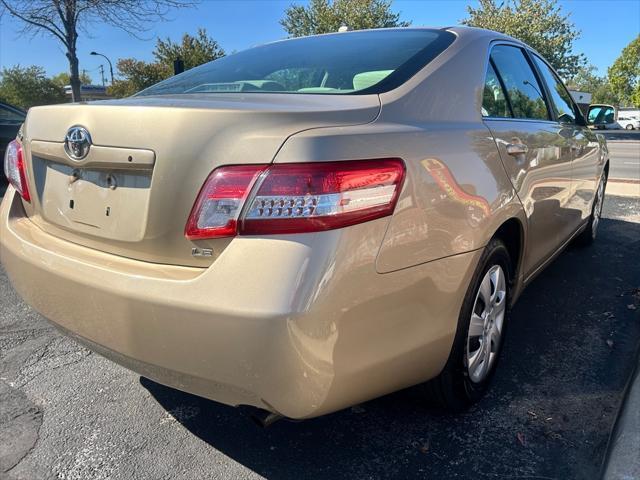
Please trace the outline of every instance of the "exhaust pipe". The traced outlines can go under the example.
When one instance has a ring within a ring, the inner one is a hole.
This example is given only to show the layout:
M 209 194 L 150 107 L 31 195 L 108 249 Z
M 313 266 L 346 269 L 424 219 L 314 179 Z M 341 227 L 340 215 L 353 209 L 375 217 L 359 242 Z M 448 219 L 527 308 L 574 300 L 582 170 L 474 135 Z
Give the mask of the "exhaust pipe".
M 281 419 L 286 418 L 279 414 L 268 411 L 257 407 L 245 405 L 238 406 L 254 423 L 262 428 L 266 428 L 270 426 L 274 423 Z
M 277 421 L 285 417 L 278 414 L 266 411 L 262 411 L 250 415 L 250 418 L 258 425 L 263 428 L 267 428 Z

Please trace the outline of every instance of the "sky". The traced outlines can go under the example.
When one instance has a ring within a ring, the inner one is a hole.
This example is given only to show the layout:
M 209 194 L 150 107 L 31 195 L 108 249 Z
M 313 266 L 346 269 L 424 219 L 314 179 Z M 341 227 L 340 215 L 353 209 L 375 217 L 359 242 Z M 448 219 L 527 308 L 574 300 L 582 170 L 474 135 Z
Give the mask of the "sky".
M 196 7 L 172 12 L 170 21 L 159 23 L 143 35 L 147 40 L 140 40 L 132 37 L 115 27 L 104 25 L 91 25 L 87 34 L 81 34 L 78 43 L 78 53 L 81 69 L 85 69 L 96 83 L 100 82 L 98 68 L 102 62 L 107 72 L 108 67 L 102 58 L 88 55 L 93 49 L 108 56 L 115 65 L 117 59 L 131 57 L 143 60 L 151 60 L 156 37 L 179 40 L 184 32 L 193 34 L 202 26 L 228 52 L 242 50 L 252 46 L 287 37 L 279 22 L 285 9 L 292 3 L 306 3 L 300 0 L 204 0 Z M 640 0 L 561 0 L 560 5 L 582 33 L 574 45 L 576 52 L 585 54 L 589 62 L 598 68 L 598 73 L 603 75 L 625 46 L 640 33 Z M 11 18 L 5 16 L 0 19 L 0 67 L 38 65 L 44 67 L 50 76 L 68 70 L 68 64 L 61 43 L 47 36 L 30 37 L 20 33 L 20 26 Z M 410 20 L 414 26 L 446 26 L 458 24 L 465 18 L 467 5 L 476 6 L 477 0 L 394 0 L 392 9 L 401 13 L 402 20 Z

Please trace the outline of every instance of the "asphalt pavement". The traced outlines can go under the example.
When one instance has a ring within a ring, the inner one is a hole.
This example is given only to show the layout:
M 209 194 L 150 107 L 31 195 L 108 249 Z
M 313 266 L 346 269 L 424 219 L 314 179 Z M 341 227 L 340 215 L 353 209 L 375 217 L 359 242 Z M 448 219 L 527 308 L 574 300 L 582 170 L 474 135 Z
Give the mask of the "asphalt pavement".
M 640 181 L 640 131 L 606 131 L 604 134 L 607 139 L 610 153 L 611 163 L 609 174 L 610 178 Z
M 154 383 L 93 354 L 62 335 L 18 298 L 0 266 L 0 479 L 156 479 L 255 478 L 288 479 L 394 478 L 597 479 L 625 386 L 634 365 L 640 337 L 640 199 L 608 196 L 597 244 L 587 248 L 571 247 L 529 286 L 515 307 L 500 366 L 488 396 L 465 414 L 451 415 L 429 408 L 415 389 L 409 389 L 325 417 L 297 423 L 282 421 L 263 431 L 237 410 Z

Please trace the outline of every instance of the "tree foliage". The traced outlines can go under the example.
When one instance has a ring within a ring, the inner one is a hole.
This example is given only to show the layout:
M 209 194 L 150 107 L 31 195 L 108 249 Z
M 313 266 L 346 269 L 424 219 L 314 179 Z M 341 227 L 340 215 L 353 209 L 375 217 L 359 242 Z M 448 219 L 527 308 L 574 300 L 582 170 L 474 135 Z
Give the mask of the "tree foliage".
M 65 86 L 70 85 L 70 74 L 66 72 L 62 72 L 50 78 L 55 84 L 64 89 Z M 80 73 L 80 80 L 82 85 L 88 85 L 92 84 L 92 80 L 90 76 L 85 72 Z
M 570 20 L 569 15 L 565 15 L 556 0 L 508 0 L 498 3 L 494 0 L 479 0 L 478 8 L 467 7 L 468 17 L 462 21 L 466 25 L 494 30 L 509 35 L 526 43 L 538 51 L 563 77 L 570 77 L 578 73 L 579 69 L 587 64 L 583 54 L 574 54 L 573 49 L 574 41 L 579 38 L 580 32 Z
M 96 23 L 112 25 L 136 36 L 152 27 L 157 21 L 164 20 L 171 9 L 195 4 L 195 0 L 29 0 L 0 0 L 0 15 L 7 13 L 24 24 L 24 31 L 39 34 L 50 35 L 62 43 L 70 66 L 70 81 L 74 101 L 80 101 L 80 77 L 77 53 L 77 42 L 79 31 L 85 31 L 87 26 Z
M 301 5 L 291 5 L 285 12 L 285 16 L 279 21 L 290 37 L 296 37 L 333 32 L 337 32 L 340 27 L 344 25 L 354 30 L 377 28 L 400 27 L 408 26 L 410 22 L 400 21 L 400 14 L 391 11 L 391 0 L 311 0 L 307 6 Z
M 153 54 L 156 59 L 156 62 L 173 68 L 173 62 L 178 58 L 183 59 L 185 70 L 192 68 L 224 56 L 225 52 L 214 39 L 207 35 L 206 29 L 199 28 L 196 36 L 192 36 L 186 33 L 183 35 L 181 43 L 174 43 L 168 38 L 164 40 L 158 39 Z
M 167 66 L 154 62 L 146 62 L 130 58 L 119 59 L 116 66 L 119 75 L 123 79 L 116 79 L 113 84 L 108 89 L 109 95 L 119 98 L 130 96 L 154 84 L 167 78 L 171 75 L 171 71 Z
M 632 41 L 622 50 L 621 54 L 615 61 L 608 71 L 609 80 L 613 91 L 624 105 L 632 105 L 640 108 L 640 35 Z
M 207 35 L 206 29 L 200 28 L 196 36 L 184 34 L 180 43 L 175 43 L 168 38 L 164 40 L 158 38 L 153 54 L 155 62 L 146 62 L 130 58 L 120 59 L 117 63 L 118 76 L 122 78 L 115 81 L 113 86 L 109 88 L 109 93 L 116 97 L 122 97 L 129 96 L 173 75 L 173 62 L 178 58 L 183 59 L 186 70 L 219 58 L 225 55 L 224 51 L 214 39 Z
M 38 66 L 34 66 L 22 67 L 18 65 L 10 68 L 4 68 L 0 73 L 0 100 L 26 110 L 32 106 L 61 103 L 66 100 L 63 88 L 51 79 L 47 77 L 43 68 Z
M 592 103 L 619 105 L 619 99 L 612 89 L 609 80 L 606 76 L 601 76 L 597 75 L 595 66 L 590 65 L 580 68 L 576 74 L 572 78 L 567 81 L 568 88 L 584 92 L 588 92 L 592 94 Z

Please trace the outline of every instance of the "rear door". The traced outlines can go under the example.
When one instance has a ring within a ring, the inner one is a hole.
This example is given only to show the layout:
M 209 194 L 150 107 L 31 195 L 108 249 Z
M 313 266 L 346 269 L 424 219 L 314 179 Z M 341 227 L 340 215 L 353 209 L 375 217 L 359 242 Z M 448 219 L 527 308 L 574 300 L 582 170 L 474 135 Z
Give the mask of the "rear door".
M 563 135 L 570 143 L 572 151 L 572 184 L 570 201 L 564 211 L 566 222 L 564 234 L 568 238 L 591 213 L 591 207 L 597 186 L 601 169 L 600 165 L 599 144 L 594 133 L 589 130 L 577 106 L 573 101 L 567 89 L 554 71 L 542 58 L 532 53 L 531 56 L 545 84 L 557 120 Z
M 570 198 L 571 182 L 571 144 L 560 124 L 555 120 L 543 86 L 525 51 L 517 45 L 497 44 L 492 47 L 483 96 L 483 116 L 496 141 L 503 164 L 525 209 L 528 220 L 528 236 L 525 249 L 524 272 L 528 276 L 559 248 L 566 222 L 564 211 Z

